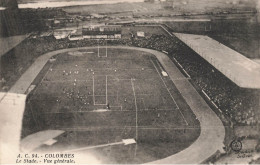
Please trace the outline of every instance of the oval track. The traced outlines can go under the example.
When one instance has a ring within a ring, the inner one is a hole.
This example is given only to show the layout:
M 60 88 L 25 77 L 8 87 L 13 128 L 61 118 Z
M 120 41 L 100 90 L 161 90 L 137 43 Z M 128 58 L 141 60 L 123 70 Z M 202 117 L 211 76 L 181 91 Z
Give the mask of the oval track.
M 221 121 L 215 113 L 211 109 L 186 78 L 182 74 L 168 56 L 160 52 L 153 50 L 142 48 L 119 46 L 111 46 L 107 48 L 111 48 L 137 50 L 147 52 L 155 55 L 168 73 L 171 79 L 184 98 L 187 103 L 190 107 L 198 119 L 200 123 L 201 133 L 197 140 L 191 145 L 187 148 L 178 153 L 165 158 L 148 163 L 149 164 L 197 164 L 201 163 L 208 158 L 214 154 L 217 150 L 221 150 L 223 143 L 225 135 L 225 130 L 223 125 Z M 32 82 L 42 69 L 49 59 L 53 56 L 57 54 L 64 53 L 69 51 L 73 51 L 85 49 L 92 49 L 96 47 L 83 47 L 81 48 L 77 48 L 65 49 L 59 50 L 44 54 L 36 59 L 34 63 L 30 67 L 20 78 L 10 90 L 9 92 L 16 93 L 24 94 L 29 87 Z

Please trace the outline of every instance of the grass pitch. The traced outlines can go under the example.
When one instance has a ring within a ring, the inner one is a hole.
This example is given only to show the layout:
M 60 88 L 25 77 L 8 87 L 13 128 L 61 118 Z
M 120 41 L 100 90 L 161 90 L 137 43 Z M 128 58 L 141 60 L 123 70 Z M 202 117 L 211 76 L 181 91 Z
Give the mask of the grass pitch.
M 55 57 L 55 61 L 47 63 L 33 83 L 37 87 L 28 96 L 24 118 L 22 135 L 23 137 L 41 130 L 56 129 L 63 130 L 66 132 L 55 139 L 58 142 L 51 146 L 41 146 L 38 150 L 67 150 L 74 149 L 86 146 L 94 146 L 119 142 L 123 139 L 133 138 L 138 143 L 129 145 L 115 145 L 92 149 L 84 151 L 93 155 L 104 163 L 142 163 L 151 161 L 166 157 L 182 150 L 190 145 L 200 134 L 199 123 L 169 77 L 162 75 L 163 67 L 153 55 L 139 51 L 131 51 L 122 49 L 102 48 L 103 49 L 83 50 L 57 55 Z

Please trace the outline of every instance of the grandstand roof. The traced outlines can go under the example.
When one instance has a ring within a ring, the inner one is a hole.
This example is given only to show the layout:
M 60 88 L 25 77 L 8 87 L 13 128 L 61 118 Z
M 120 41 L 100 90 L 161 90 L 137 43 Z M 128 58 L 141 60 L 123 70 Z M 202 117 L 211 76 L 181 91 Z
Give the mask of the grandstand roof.
M 24 112 L 26 97 L 26 95 L 22 94 L 10 93 L 6 93 L 0 92 L 0 114 L 1 112 L 0 119 L 0 145 L 1 159 L 1 163 L 6 164 L 13 164 L 15 159 L 14 159 L 20 151 L 19 147 L 20 145 L 20 141 L 22 126 L 22 121 Z
M 241 54 L 237 52 L 215 40 L 207 36 L 202 35 L 198 35 L 178 33 L 172 33 L 181 40 L 188 46 L 196 52 L 227 77 L 232 81 L 239 86 L 243 88 L 255 88 L 260 89 L 260 64 L 257 63 L 247 58 Z

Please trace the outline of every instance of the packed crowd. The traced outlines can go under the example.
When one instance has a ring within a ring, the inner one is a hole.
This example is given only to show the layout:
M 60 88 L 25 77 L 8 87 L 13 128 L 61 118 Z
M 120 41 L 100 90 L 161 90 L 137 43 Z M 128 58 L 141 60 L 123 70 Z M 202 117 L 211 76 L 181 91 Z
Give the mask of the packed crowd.
M 175 57 L 178 61 L 188 73 L 197 87 L 204 91 L 223 113 L 224 114 L 231 119 L 231 121 L 237 124 L 250 125 L 254 125 L 258 123 L 259 115 L 257 111 L 258 107 L 259 97 L 259 90 L 249 89 L 244 89 L 239 87 L 217 70 L 210 64 L 176 38 L 170 38 L 163 35 L 153 35 L 149 38 L 145 38 L 143 39 L 137 38 L 131 41 L 133 46 L 142 47 L 153 49 L 161 51 L 166 51 L 171 58 Z
M 184 68 L 189 74 L 197 86 L 202 89 L 219 108 L 222 112 L 232 120 L 232 122 L 249 125 L 253 125 L 257 124 L 259 115 L 257 111 L 259 95 L 259 91 L 252 89 L 244 89 L 239 87 L 217 70 L 214 67 L 188 47 L 180 43 L 176 48 L 176 52 L 172 52 L 172 56 L 176 58 L 177 60 Z
M 8 89 L 31 64 L 38 56 L 48 52 L 60 49 L 79 47 L 103 45 L 121 45 L 141 47 L 167 52 L 170 57 L 175 57 L 191 77 L 193 82 L 201 89 L 205 91 L 213 102 L 220 108 L 225 115 L 229 117 L 234 122 L 248 125 L 255 124 L 258 122 L 256 107 L 257 107 L 259 97 L 256 91 L 247 89 L 243 89 L 237 86 L 202 58 L 176 38 L 163 35 L 153 35 L 149 37 L 134 37 L 127 39 L 111 40 L 107 41 L 101 40 L 91 40 L 69 41 L 68 39 L 56 40 L 53 36 L 38 38 L 29 38 L 24 41 L 14 49 L 2 57 L 1 64 L 1 76 L 6 81 L 2 81 L 1 90 L 5 87 L 4 89 Z

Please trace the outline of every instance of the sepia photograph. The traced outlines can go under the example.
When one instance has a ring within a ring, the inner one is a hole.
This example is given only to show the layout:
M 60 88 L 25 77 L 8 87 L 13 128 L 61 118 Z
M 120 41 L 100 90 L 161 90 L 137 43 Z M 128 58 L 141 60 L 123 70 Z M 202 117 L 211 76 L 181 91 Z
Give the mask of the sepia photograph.
M 44 164 L 48 165 L 109 164 L 260 164 L 260 0 L 255 0 L 0 0 L 0 165 L 29 165 Z

